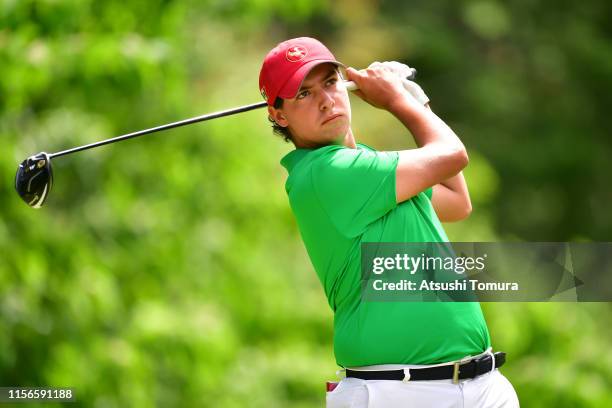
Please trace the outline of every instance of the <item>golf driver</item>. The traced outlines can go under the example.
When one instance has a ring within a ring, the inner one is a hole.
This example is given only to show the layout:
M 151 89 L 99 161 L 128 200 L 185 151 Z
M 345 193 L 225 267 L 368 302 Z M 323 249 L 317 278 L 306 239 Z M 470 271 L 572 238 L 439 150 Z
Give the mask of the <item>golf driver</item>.
M 53 175 L 51 159 L 113 143 L 148 134 L 179 127 L 199 122 L 232 115 L 268 106 L 266 102 L 260 102 L 231 109 L 220 111 L 146 129 L 108 139 L 54 153 L 43 152 L 30 156 L 19 164 L 15 179 L 15 189 L 24 202 L 33 208 L 40 208 L 46 201 L 53 183 Z M 344 83 L 350 92 L 358 89 L 355 83 L 348 81 Z M 417 70 L 411 69 L 410 74 L 405 78 L 409 80 L 414 79 Z
M 203 115 L 138 131 L 93 143 L 53 153 L 42 152 L 29 157 L 19 164 L 16 175 L 15 182 L 16 191 L 26 204 L 34 208 L 39 208 L 43 205 L 47 198 L 53 182 L 53 173 L 50 159 L 62 156 L 140 136 L 208 120 L 231 115 L 256 109 L 266 106 L 266 102 L 260 102 L 235 108 Z

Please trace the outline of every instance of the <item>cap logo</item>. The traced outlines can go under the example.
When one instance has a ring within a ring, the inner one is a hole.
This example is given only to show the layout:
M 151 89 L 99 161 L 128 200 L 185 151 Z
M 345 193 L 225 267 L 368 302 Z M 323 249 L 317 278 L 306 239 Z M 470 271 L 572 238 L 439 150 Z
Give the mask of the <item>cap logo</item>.
M 267 100 L 268 102 L 268 97 L 265 90 L 265 87 L 262 87 L 260 91 L 262 96 L 266 102 Z
M 286 53 L 286 59 L 290 62 L 297 62 L 304 59 L 307 55 L 307 50 L 305 47 L 297 45 L 289 48 Z

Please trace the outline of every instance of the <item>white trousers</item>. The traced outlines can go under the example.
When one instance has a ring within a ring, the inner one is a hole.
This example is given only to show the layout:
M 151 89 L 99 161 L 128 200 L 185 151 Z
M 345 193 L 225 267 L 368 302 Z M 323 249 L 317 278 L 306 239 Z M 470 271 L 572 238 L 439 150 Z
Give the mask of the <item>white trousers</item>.
M 519 408 L 519 401 L 513 386 L 499 370 L 496 369 L 473 379 L 460 380 L 456 385 L 450 379 L 446 380 L 418 381 L 366 380 L 354 378 L 343 378 L 335 389 L 326 395 L 326 408 L 404 408 L 408 407 L 427 408 Z

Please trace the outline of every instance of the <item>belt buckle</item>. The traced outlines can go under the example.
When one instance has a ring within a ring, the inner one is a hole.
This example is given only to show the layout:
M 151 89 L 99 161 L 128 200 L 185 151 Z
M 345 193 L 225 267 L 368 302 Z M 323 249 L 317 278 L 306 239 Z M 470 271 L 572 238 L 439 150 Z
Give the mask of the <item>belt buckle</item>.
M 452 380 L 453 384 L 458 384 L 459 380 L 459 373 L 460 369 L 461 361 L 457 361 L 453 363 L 453 375 Z
M 454 384 L 458 384 L 459 380 L 460 368 L 462 364 L 467 362 L 474 358 L 470 356 L 466 356 L 460 360 L 453 362 L 453 370 L 452 383 Z

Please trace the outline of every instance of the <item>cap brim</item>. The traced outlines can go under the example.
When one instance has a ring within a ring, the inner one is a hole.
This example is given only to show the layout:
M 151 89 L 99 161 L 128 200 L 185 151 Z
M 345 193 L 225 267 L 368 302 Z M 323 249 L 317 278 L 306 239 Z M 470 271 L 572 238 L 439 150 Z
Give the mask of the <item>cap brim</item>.
M 278 97 L 285 99 L 290 99 L 294 98 L 297 94 L 303 83 L 306 77 L 311 70 L 318 65 L 325 63 L 331 63 L 339 67 L 345 68 L 344 64 L 334 60 L 313 60 L 308 62 L 299 68 L 289 79 L 281 89 L 278 94 Z

